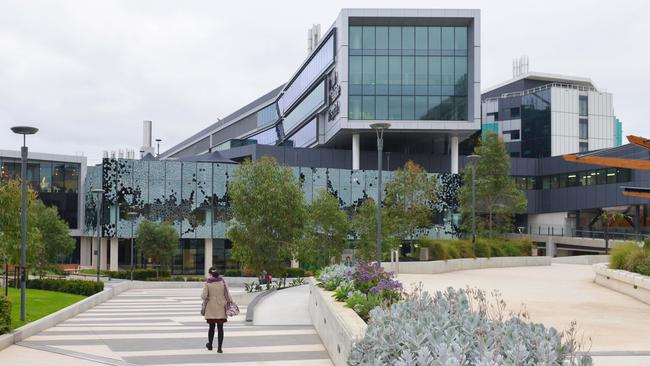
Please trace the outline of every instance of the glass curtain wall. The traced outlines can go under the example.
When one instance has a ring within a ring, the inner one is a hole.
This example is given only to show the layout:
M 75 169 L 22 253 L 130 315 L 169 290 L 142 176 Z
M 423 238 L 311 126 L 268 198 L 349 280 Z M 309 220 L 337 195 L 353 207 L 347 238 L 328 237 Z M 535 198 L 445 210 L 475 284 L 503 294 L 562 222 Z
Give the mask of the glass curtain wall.
M 468 44 L 467 27 L 418 27 L 396 26 L 349 26 L 349 120 L 467 120 L 468 116 Z

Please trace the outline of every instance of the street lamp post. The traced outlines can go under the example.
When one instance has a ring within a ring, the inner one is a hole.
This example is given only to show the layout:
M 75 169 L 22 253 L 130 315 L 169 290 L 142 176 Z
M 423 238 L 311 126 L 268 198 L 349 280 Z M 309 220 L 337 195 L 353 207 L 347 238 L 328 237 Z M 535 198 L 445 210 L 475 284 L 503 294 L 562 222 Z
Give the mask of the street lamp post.
M 377 198 L 378 196 L 377 205 L 377 267 L 381 267 L 382 251 L 382 183 L 383 139 L 384 130 L 390 128 L 390 123 L 374 123 L 369 126 L 376 130 L 377 136 L 378 165 L 378 177 Z
M 130 271 L 130 280 L 133 281 L 134 261 L 134 222 L 137 217 L 139 214 L 136 212 L 128 212 L 127 216 L 128 216 L 131 222 L 131 246 L 130 251 L 131 253 L 130 258 L 131 256 Z
M 96 281 L 98 282 L 100 281 L 100 277 L 101 245 L 101 213 L 102 201 L 103 189 L 99 188 L 95 188 L 97 189 L 92 189 L 92 193 L 96 196 L 96 200 L 97 204 L 96 211 L 97 209 L 96 216 L 97 239 L 96 262 Z
M 476 257 L 476 191 L 475 177 L 476 171 L 476 164 L 481 157 L 480 155 L 472 154 L 467 157 L 468 160 L 471 166 L 472 182 L 472 245 L 474 254 Z
M 21 300 L 20 317 L 21 321 L 25 321 L 26 307 L 26 281 L 27 277 L 26 270 L 26 226 L 27 222 L 26 213 L 26 176 L 28 152 L 28 148 L 26 145 L 26 135 L 30 135 L 35 134 L 38 130 L 37 128 L 24 126 L 18 126 L 10 128 L 14 133 L 23 135 L 23 145 L 21 148 L 21 185 L 22 193 L 21 224 L 21 266 L 20 271 L 21 293 Z

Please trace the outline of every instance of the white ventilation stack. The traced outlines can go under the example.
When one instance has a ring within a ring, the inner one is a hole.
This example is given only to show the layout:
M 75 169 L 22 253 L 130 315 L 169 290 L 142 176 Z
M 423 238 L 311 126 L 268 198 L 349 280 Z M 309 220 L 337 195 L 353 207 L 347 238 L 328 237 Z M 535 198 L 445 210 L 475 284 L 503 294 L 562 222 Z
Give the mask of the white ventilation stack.
M 308 54 L 311 54 L 316 48 L 320 40 L 321 32 L 321 25 L 319 24 L 314 24 L 308 31 Z
M 512 71 L 513 75 L 513 79 L 521 75 L 525 74 L 529 72 L 529 60 L 528 56 L 522 56 L 517 59 L 513 59 L 513 67 Z
M 143 144 L 140 150 L 143 156 L 147 154 L 151 154 L 154 155 L 154 149 L 152 146 L 152 121 L 148 120 L 143 120 Z

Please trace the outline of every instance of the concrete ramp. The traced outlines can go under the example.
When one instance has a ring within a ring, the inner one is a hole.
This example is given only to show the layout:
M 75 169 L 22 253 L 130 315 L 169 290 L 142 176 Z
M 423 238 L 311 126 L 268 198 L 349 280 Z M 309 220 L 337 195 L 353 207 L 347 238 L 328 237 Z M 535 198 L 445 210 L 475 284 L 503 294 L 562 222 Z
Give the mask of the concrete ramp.
M 305 285 L 275 291 L 271 294 L 264 297 L 255 307 L 253 321 L 253 325 L 312 325 L 308 311 L 309 286 Z

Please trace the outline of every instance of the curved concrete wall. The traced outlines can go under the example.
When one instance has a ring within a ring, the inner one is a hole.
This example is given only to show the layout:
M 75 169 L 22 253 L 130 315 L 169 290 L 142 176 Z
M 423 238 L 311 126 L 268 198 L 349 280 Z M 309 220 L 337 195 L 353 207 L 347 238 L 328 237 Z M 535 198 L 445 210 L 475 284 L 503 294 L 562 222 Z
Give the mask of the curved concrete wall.
M 544 266 L 551 265 L 552 257 L 542 256 L 532 257 L 504 257 L 482 258 L 470 258 L 433 261 L 407 262 L 394 263 L 386 262 L 382 262 L 382 266 L 386 269 L 397 273 L 410 274 L 434 274 L 466 270 L 493 268 L 522 267 L 525 266 Z
M 641 301 L 647 304 L 650 304 L 650 277 L 635 273 L 623 270 L 610 269 L 608 263 L 594 264 L 592 267 L 596 275 L 594 282 L 610 289 L 625 294 Z

